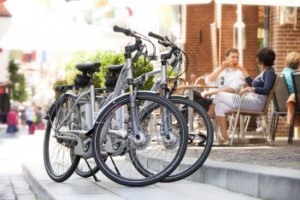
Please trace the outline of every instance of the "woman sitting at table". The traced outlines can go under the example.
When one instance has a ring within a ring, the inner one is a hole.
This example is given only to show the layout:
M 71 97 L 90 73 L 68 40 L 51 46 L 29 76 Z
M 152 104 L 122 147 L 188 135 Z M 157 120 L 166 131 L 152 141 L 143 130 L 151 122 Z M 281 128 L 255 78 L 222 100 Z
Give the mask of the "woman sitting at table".
M 284 68 L 282 73 L 283 73 L 288 89 L 290 95 L 286 103 L 287 107 L 287 124 L 291 126 L 293 126 L 294 122 L 293 123 L 294 117 L 293 119 L 294 114 L 295 98 L 295 93 L 292 78 L 292 73 L 299 69 L 300 63 L 300 54 L 295 52 L 292 52 L 288 54 L 285 59 L 286 63 L 287 66 Z
M 263 109 L 269 94 L 272 89 L 275 82 L 276 76 L 275 71 L 273 67 L 276 56 L 274 50 L 267 48 L 261 48 L 256 55 L 259 68 L 262 72 L 254 79 L 251 78 L 245 68 L 241 66 L 237 67 L 242 71 L 248 85 L 248 87 L 244 87 L 239 94 L 230 93 L 226 92 L 222 92 L 217 95 L 214 101 L 216 105 L 215 106 L 216 117 L 220 128 L 220 138 L 219 143 L 227 142 L 229 138 L 227 134 L 227 126 L 226 121 L 225 114 L 234 109 L 240 109 L 244 111 L 260 111 Z M 243 95 L 243 104 L 241 104 L 241 98 Z
M 215 95 L 221 92 L 238 93 L 243 85 L 245 84 L 245 80 L 243 75 L 241 71 L 237 68 L 239 61 L 239 53 L 236 48 L 232 48 L 227 50 L 225 55 L 225 59 L 220 66 L 215 69 L 212 73 L 205 77 L 205 84 L 209 86 L 215 86 L 216 88 L 211 89 L 207 91 L 204 91 L 200 93 L 195 91 L 194 94 L 194 100 L 204 107 L 203 105 L 204 99 L 210 100 L 212 104 L 208 106 L 206 104 L 206 108 L 210 116 L 214 116 L 214 103 L 212 103 Z

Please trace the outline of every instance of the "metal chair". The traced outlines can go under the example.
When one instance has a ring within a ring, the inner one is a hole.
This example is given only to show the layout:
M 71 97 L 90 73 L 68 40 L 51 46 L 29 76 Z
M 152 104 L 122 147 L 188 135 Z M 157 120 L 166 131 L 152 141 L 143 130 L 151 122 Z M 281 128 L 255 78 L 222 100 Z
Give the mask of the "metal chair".
M 278 79 L 278 76 L 277 76 L 272 89 L 265 103 L 263 110 L 258 112 L 253 111 L 239 110 L 241 109 L 230 111 L 232 112 L 228 113 L 231 117 L 229 129 L 229 133 L 231 134 L 230 145 L 234 144 L 233 143 L 234 136 L 236 133 L 237 124 L 240 119 L 241 116 L 245 116 L 245 120 L 241 120 L 240 127 L 243 133 L 247 130 L 247 128 L 249 121 L 251 117 L 260 117 L 262 121 L 261 124 L 264 129 L 263 133 L 265 134 L 265 130 L 267 133 L 268 141 L 272 142 L 270 132 L 267 123 L 266 117 L 268 113 L 268 110 L 269 106 L 274 94 L 274 91 L 276 87 Z M 248 94 L 246 94 L 242 97 L 241 104 L 243 104 L 243 97 Z M 245 124 L 246 122 L 246 126 L 244 126 Z
M 275 140 L 278 123 L 279 117 L 284 117 L 287 115 L 287 111 L 286 102 L 289 97 L 290 93 L 289 95 L 288 88 L 284 77 L 282 74 L 278 76 L 277 84 L 274 91 L 273 101 L 274 109 L 272 116 L 271 125 L 270 130 L 272 142 L 273 141 Z M 289 136 L 290 138 L 291 131 L 289 131 Z

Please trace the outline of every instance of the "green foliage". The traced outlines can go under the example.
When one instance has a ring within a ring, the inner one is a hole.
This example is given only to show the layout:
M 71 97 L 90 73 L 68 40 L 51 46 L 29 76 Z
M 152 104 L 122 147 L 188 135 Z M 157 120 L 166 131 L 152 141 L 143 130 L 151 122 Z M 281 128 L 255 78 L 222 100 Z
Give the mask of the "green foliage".
M 149 62 L 146 66 L 145 64 L 145 60 L 142 58 L 140 58 L 134 66 L 134 72 L 133 76 L 136 77 L 137 77 L 145 73 L 153 70 L 153 65 L 150 63 Z M 151 89 L 152 85 L 153 85 L 153 81 L 154 77 L 153 76 L 151 77 L 146 81 L 144 85 L 141 89 L 143 89 L 147 90 Z M 148 62 L 147 60 L 146 62 Z
M 118 65 L 124 63 L 125 61 L 123 54 L 114 54 L 107 52 L 103 52 L 95 55 L 95 60 L 100 61 L 101 64 L 99 73 L 95 73 L 94 78 L 95 87 L 98 88 L 103 88 L 105 83 L 107 72 L 107 70 L 108 66 L 113 65 Z
M 53 88 L 54 90 L 57 86 L 68 85 L 67 80 L 58 80 L 54 83 Z M 58 98 L 59 94 L 59 93 L 55 91 L 55 98 Z
M 76 68 L 75 66 L 80 63 L 99 62 L 101 63 L 100 70 L 100 72 L 94 74 L 94 79 L 95 87 L 98 88 L 103 88 L 104 86 L 107 74 L 107 67 L 111 65 L 118 65 L 124 63 L 125 63 L 124 55 L 123 54 L 119 54 L 107 52 L 98 52 L 93 54 L 89 54 L 85 52 L 79 52 L 75 53 L 71 60 L 66 66 L 66 72 L 67 76 L 65 82 L 67 84 L 73 84 L 75 76 L 80 73 Z M 136 77 L 144 73 L 151 71 L 154 67 L 150 63 L 145 66 L 144 65 L 144 59 L 140 58 L 134 67 L 134 77 Z M 152 84 L 153 77 L 151 77 L 145 84 L 144 90 L 145 89 L 150 89 L 153 83 Z
M 10 60 L 8 68 L 9 73 L 10 87 L 10 96 L 13 100 L 21 102 L 23 102 L 27 100 L 26 86 L 26 82 L 24 74 L 22 74 L 18 73 L 19 66 L 13 61 L 15 60 Z
M 172 77 L 176 77 L 178 74 L 176 71 L 170 68 L 168 68 L 167 71 L 167 76 Z

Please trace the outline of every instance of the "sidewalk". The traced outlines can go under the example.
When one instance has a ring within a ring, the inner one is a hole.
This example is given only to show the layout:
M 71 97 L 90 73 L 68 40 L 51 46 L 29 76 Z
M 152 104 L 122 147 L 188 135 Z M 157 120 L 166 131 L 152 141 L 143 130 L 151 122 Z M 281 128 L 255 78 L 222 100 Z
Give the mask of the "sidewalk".
M 287 138 L 277 138 L 273 146 L 268 145 L 264 144 L 256 145 L 248 145 L 228 147 L 213 147 L 209 157 L 212 160 L 223 162 L 238 163 L 250 164 L 264 166 L 276 167 L 280 168 L 300 170 L 300 139 L 294 139 L 292 144 L 287 144 Z
M 26 136 L 31 137 L 27 133 L 25 126 L 20 132 L 15 135 L 6 134 L 6 126 L 0 124 L 0 164 L 1 162 L 0 169 L 0 200 L 36 200 L 37 198 L 27 182 L 22 175 L 21 166 L 24 160 L 25 156 L 23 156 L 23 152 L 27 152 L 23 145 L 19 144 L 19 138 Z
M 43 165 L 42 154 L 43 132 L 37 132 L 35 135 L 20 137 L 22 142 L 27 148 L 19 149 L 21 160 L 25 163 L 22 170 L 33 191 L 42 199 L 100 199 L 129 199 L 131 200 L 169 198 L 173 200 L 178 199 L 221 199 L 252 199 L 260 198 L 265 199 L 299 199 L 300 193 L 300 141 L 295 139 L 293 145 L 288 145 L 286 139 L 277 139 L 273 147 L 262 144 L 258 145 L 236 146 L 232 147 L 224 146 L 214 146 L 210 155 L 204 166 L 186 180 L 173 183 L 159 183 L 151 186 L 140 188 L 130 188 L 115 184 L 98 173 L 97 177 L 102 181 L 95 183 L 92 178 L 88 179 L 84 179 L 74 175 L 70 179 L 63 183 L 54 183 L 47 175 Z M 3 134 L 0 130 L 0 145 L 3 140 L 1 136 Z

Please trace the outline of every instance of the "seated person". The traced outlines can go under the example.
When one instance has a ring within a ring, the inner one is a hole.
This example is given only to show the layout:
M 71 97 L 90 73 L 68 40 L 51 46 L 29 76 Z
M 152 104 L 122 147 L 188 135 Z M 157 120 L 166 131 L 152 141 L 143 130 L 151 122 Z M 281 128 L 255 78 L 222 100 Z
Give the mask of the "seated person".
M 294 117 L 293 119 L 294 114 L 295 98 L 295 93 L 292 78 L 292 73 L 299 69 L 300 63 L 300 54 L 295 52 L 292 52 L 288 54 L 285 59 L 286 63 L 286 67 L 282 70 L 284 71 L 282 72 L 286 82 L 290 96 L 287 101 L 286 103 L 287 107 L 287 124 L 293 126 L 294 122 L 293 123 Z
M 227 50 L 225 55 L 225 59 L 220 66 L 215 69 L 212 73 L 205 77 L 205 81 L 206 85 L 217 87 L 200 93 L 196 91 L 194 93 L 194 100 L 204 107 L 205 109 L 209 111 L 209 115 L 212 116 L 214 115 L 214 104 L 212 104 L 214 96 L 221 92 L 238 93 L 245 82 L 244 77 L 241 71 L 237 68 L 239 64 L 238 65 L 239 59 L 239 53 L 237 49 L 233 48 Z
M 214 100 L 215 104 L 215 110 L 217 122 L 220 128 L 220 138 L 219 143 L 227 142 L 229 138 L 227 134 L 227 126 L 226 121 L 225 114 L 234 109 L 239 109 L 246 111 L 262 111 L 267 100 L 269 94 L 272 89 L 275 82 L 276 76 L 275 71 L 273 67 L 276 56 L 274 50 L 267 48 L 262 48 L 257 52 L 256 56 L 257 60 L 261 73 L 254 79 L 251 78 L 245 68 L 241 66 L 237 66 L 242 72 L 246 80 L 248 87 L 243 88 L 239 94 L 224 92 L 219 93 Z M 247 95 L 243 97 L 243 104 L 241 104 L 241 98 L 244 94 Z

